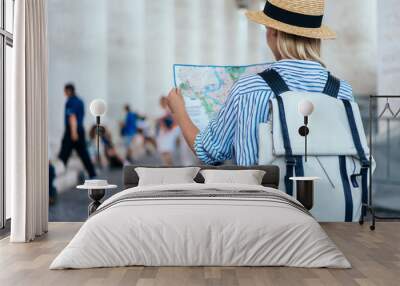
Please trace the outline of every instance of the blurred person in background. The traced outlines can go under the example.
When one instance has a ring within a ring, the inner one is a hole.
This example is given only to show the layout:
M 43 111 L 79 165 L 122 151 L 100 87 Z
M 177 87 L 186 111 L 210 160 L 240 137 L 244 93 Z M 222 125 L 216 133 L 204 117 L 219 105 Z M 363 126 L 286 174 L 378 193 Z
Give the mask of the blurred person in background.
M 96 172 L 88 151 L 85 135 L 85 130 L 83 124 L 85 108 L 84 107 L 84 103 L 77 95 L 73 84 L 70 83 L 65 85 L 64 90 L 64 94 L 67 99 L 65 107 L 65 113 L 64 118 L 65 130 L 61 145 L 61 149 L 58 156 L 67 168 L 67 164 L 73 150 L 76 151 L 84 166 L 90 178 L 96 177 Z
M 152 127 L 147 117 L 145 116 L 139 116 L 138 119 L 137 126 L 138 130 L 138 134 L 142 136 L 143 138 L 143 147 L 146 151 L 146 154 L 149 155 L 155 150 L 157 149 L 157 144 L 155 139 L 152 135 Z M 150 147 L 151 149 L 148 148 Z
M 173 166 L 173 153 L 177 148 L 177 144 L 180 132 L 169 109 L 168 104 L 167 98 L 163 95 L 160 99 L 160 105 L 163 111 L 163 115 L 157 120 L 157 137 L 156 139 L 158 151 L 160 152 L 162 160 L 164 165 L 169 166 Z
M 137 125 L 138 117 L 137 113 L 133 112 L 128 104 L 124 105 L 124 110 L 126 114 L 125 116 L 125 120 L 122 124 L 121 129 L 121 135 L 123 139 L 126 150 L 126 160 L 130 162 L 132 162 L 132 150 L 131 146 L 133 138 L 134 138 L 137 133 Z
M 100 140 L 104 147 L 104 155 L 107 161 L 108 167 L 112 169 L 121 168 L 123 167 L 123 160 L 119 155 L 115 148 L 115 146 L 112 140 L 112 137 L 110 132 L 103 126 L 102 125 L 100 132 Z M 89 134 L 92 144 L 96 145 L 97 133 L 97 126 L 93 125 L 90 130 Z M 97 146 L 96 149 L 97 151 Z M 97 157 L 97 152 L 96 155 Z

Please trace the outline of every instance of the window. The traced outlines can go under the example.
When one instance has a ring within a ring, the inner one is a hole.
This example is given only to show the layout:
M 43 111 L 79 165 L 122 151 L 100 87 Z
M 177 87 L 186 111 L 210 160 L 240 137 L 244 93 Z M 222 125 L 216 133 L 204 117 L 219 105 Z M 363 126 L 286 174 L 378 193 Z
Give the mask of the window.
M 14 0 L 4 0 L 5 4 L 4 5 L 5 17 L 4 26 L 5 30 L 11 33 L 13 33 L 13 26 L 14 16 L 13 18 L 14 12 Z
M 5 189 L 5 126 L 6 128 L 5 119 L 5 111 L 6 99 L 11 91 L 11 79 L 12 57 L 13 35 L 14 7 L 14 0 L 0 0 L 0 62 L 1 66 L 0 71 L 0 228 L 4 228 L 6 221 L 10 216 L 9 204 L 5 202 L 9 201 L 9 195 Z

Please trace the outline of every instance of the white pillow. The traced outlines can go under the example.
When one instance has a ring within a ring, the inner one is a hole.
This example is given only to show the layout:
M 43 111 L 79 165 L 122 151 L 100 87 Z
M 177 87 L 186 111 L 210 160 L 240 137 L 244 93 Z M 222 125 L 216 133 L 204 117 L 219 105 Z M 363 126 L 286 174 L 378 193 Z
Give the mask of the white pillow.
M 172 168 L 154 168 L 138 167 L 134 169 L 138 175 L 139 179 L 138 186 L 161 185 L 172 184 L 176 184 L 195 183 L 194 179 L 201 168 L 197 167 Z
M 203 176 L 205 180 L 205 184 L 216 183 L 229 183 L 238 184 L 257 185 L 261 185 L 264 176 L 266 172 L 261 170 L 223 170 L 207 169 L 200 172 L 202 176 Z

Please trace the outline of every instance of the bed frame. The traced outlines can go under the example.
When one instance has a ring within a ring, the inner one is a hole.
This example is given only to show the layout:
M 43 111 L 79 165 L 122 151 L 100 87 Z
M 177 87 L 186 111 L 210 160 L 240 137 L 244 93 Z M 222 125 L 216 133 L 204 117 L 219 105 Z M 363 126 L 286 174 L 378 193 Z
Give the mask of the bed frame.
M 278 189 L 279 185 L 279 167 L 272 165 L 264 165 L 247 167 L 228 165 L 222 165 L 220 166 L 199 166 L 202 170 L 207 169 L 232 170 L 247 170 L 251 169 L 262 170 L 266 172 L 263 178 L 262 183 L 263 186 Z M 181 166 L 166 167 L 156 166 L 142 166 L 126 165 L 123 170 L 123 181 L 124 189 L 132 188 L 138 186 L 139 178 L 135 170 L 136 167 L 161 168 L 176 168 Z M 200 173 L 193 179 L 198 183 L 204 183 L 204 179 Z

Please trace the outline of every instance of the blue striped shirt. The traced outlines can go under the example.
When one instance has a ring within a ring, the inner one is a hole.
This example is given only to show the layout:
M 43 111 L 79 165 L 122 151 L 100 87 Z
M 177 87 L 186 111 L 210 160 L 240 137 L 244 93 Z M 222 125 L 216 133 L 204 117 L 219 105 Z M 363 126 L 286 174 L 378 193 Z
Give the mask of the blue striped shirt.
M 241 78 L 234 84 L 226 101 L 216 117 L 210 121 L 206 129 L 202 130 L 195 139 L 194 148 L 198 158 L 203 162 L 207 164 L 214 164 L 232 159 L 239 165 L 245 166 L 256 165 L 258 162 L 258 128 L 260 123 L 267 122 L 269 110 L 269 101 L 274 95 L 270 88 L 259 75 L 253 74 Z M 291 91 L 308 92 L 316 92 L 321 93 L 325 86 L 328 76 L 328 70 L 318 63 L 313 61 L 295 60 L 282 60 L 271 64 L 270 68 L 279 73 L 285 81 Z M 344 99 L 353 100 L 351 85 L 342 80 L 338 98 Z

